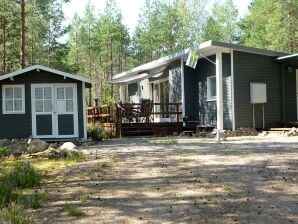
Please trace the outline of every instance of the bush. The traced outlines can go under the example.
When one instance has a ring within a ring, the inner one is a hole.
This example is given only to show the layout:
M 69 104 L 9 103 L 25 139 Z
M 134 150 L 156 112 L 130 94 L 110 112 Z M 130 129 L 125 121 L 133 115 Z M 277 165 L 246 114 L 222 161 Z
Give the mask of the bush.
M 14 165 L 6 177 L 9 181 L 13 183 L 15 187 L 20 188 L 24 188 L 33 187 L 39 184 L 41 180 L 41 176 L 40 172 L 33 167 L 29 162 L 24 161 L 20 161 L 15 164 Z
M 90 138 L 95 141 L 99 141 L 103 139 L 103 129 L 99 126 L 95 125 L 93 126 L 89 126 L 87 131 L 87 135 L 89 139 Z
M 113 137 L 113 132 L 111 131 L 107 131 L 105 130 L 101 127 L 97 125 L 93 125 L 95 126 L 89 126 L 88 129 L 87 134 L 88 138 L 90 138 L 95 141 L 99 141 L 103 140 L 110 139 Z
M 11 205 L 4 209 L 0 210 L 0 222 L 3 221 L 14 224 L 29 224 L 33 223 L 33 221 L 31 217 L 28 213 L 26 213 L 23 207 L 15 204 L 11 204 Z
M 9 155 L 9 151 L 10 151 L 8 148 L 4 147 L 0 147 L 0 159 L 8 155 Z

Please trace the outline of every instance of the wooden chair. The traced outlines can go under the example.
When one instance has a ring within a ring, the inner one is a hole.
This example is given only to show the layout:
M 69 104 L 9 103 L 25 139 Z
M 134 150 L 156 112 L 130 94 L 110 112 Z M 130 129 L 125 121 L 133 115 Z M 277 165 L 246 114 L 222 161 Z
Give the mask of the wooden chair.
M 144 122 L 149 123 L 151 119 L 150 119 L 152 115 L 153 107 L 153 102 L 150 100 L 142 100 L 141 104 L 140 105 L 139 111 L 137 112 L 137 116 L 143 118 L 145 118 Z

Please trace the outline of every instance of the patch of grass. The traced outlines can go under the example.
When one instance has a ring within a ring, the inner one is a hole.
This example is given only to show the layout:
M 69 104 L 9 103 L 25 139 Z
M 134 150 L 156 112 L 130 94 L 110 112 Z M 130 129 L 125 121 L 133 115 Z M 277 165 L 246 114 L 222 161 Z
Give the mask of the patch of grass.
M 86 155 L 82 152 L 77 152 L 79 153 L 70 154 L 72 155 L 67 155 L 64 159 L 65 161 L 70 162 L 81 162 L 86 160 Z
M 27 208 L 31 208 L 36 209 L 41 207 L 48 198 L 48 194 L 44 192 L 40 192 L 24 191 L 21 191 L 17 192 L 17 197 L 16 201 L 20 204 Z
M 87 197 L 85 196 L 80 196 L 80 202 L 83 204 L 87 202 Z
M 29 224 L 34 223 L 32 218 L 25 210 L 22 206 L 16 204 L 12 204 L 8 206 L 8 207 L 1 210 L 0 211 L 0 219 L 1 221 L 5 221 L 12 224 Z
M 80 209 L 75 207 L 72 205 L 67 204 L 65 205 L 65 209 L 66 211 L 68 216 L 81 217 L 86 215 L 84 211 L 80 210 Z
M 116 154 L 114 154 L 111 156 L 111 160 L 114 162 L 118 162 L 120 160 L 120 156 Z
M 9 149 L 5 147 L 0 147 L 0 159 L 1 159 L 9 154 L 10 149 Z
M 177 145 L 178 143 L 177 139 L 176 139 L 172 137 L 166 137 L 162 138 L 160 140 L 154 141 L 152 142 L 155 144 L 171 145 Z
M 1 176 L 0 181 L 0 206 L 3 207 L 5 206 L 10 202 L 14 200 L 13 195 L 13 191 L 17 189 L 21 189 L 28 188 L 36 186 L 40 183 L 41 179 L 41 175 L 39 171 L 34 168 L 29 162 L 25 161 L 18 161 L 14 163 L 13 163 L 10 169 L 4 171 L 6 172 Z
M 232 190 L 232 189 L 229 185 L 225 184 L 222 186 L 223 190 L 223 191 L 227 192 L 231 192 Z
M 9 179 L 13 184 L 14 182 L 14 186 L 20 188 L 27 188 L 36 186 L 40 183 L 41 179 L 41 175 L 39 171 L 31 165 L 31 163 L 27 161 L 22 161 L 15 163 L 12 168 L 8 174 L 5 178 Z

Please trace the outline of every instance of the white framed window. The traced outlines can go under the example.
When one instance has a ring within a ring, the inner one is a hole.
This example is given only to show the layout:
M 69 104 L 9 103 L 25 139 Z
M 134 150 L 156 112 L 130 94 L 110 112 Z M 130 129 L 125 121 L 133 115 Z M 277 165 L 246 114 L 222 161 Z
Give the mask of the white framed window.
M 216 99 L 216 76 L 211 76 L 207 77 L 207 101 L 217 100 Z
M 25 113 L 25 89 L 24 85 L 3 85 L 2 88 L 2 106 L 3 114 L 21 114 Z

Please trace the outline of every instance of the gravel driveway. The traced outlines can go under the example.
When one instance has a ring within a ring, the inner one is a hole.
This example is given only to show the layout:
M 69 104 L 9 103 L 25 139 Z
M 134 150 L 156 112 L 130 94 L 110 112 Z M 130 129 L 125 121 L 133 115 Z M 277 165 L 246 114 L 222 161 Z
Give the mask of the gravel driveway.
M 298 137 L 253 137 L 231 138 L 221 144 L 216 143 L 213 139 L 183 138 L 138 138 L 116 139 L 102 142 L 83 151 L 90 153 L 89 160 L 63 170 L 55 170 L 49 173 L 49 177 L 42 188 L 49 192 L 49 201 L 44 208 L 33 211 L 39 223 L 255 223 L 298 223 L 298 177 L 297 173 L 298 163 Z M 85 216 L 77 217 L 68 216 L 65 209 L 65 204 L 69 204 L 85 212 Z

